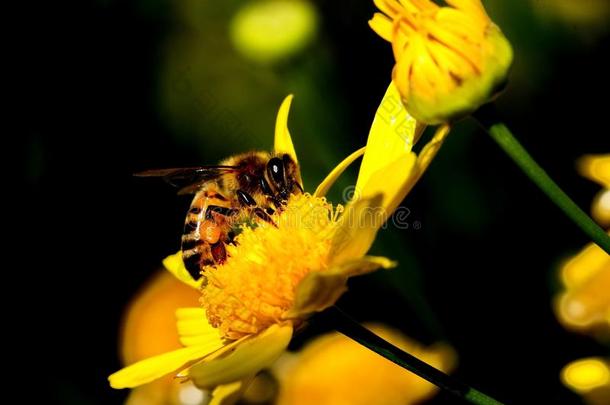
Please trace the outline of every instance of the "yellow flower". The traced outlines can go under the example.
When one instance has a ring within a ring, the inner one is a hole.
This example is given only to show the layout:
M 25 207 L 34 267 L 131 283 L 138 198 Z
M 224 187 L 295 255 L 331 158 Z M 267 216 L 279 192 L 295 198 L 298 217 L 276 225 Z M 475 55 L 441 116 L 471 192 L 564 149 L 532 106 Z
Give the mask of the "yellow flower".
M 560 270 L 561 279 L 566 289 L 556 300 L 556 312 L 559 320 L 567 327 L 578 330 L 587 330 L 600 325 L 610 326 L 610 267 L 610 256 L 595 244 L 592 243 L 564 264 Z
M 579 170 L 582 175 L 600 184 L 603 188 L 594 199 L 591 210 L 594 219 L 603 227 L 610 227 L 610 154 L 605 154 L 601 155 L 588 155 L 581 158 L 578 163 Z
M 199 388 L 215 388 L 213 402 L 238 395 L 256 373 L 272 364 L 288 345 L 295 329 L 311 314 L 331 306 L 346 289 L 346 282 L 349 277 L 394 266 L 394 262 L 382 257 L 366 256 L 378 230 L 393 212 L 425 170 L 446 136 L 449 127 L 443 125 L 418 156 L 410 150 L 421 129 L 396 100 L 398 96 L 395 86 L 391 84 L 373 122 L 366 147 L 350 155 L 334 169 L 312 194 L 291 196 L 285 209 L 272 215 L 277 226 L 261 223 L 254 229 L 246 228 L 237 237 L 235 246 L 229 248 L 228 259 L 221 267 L 205 269 L 206 285 L 194 281 L 184 267 L 179 254 L 167 258 L 163 263 L 176 277 L 193 287 L 202 290 L 202 308 L 182 308 L 177 311 L 177 326 L 182 348 L 147 359 L 119 371 L 108 378 L 115 389 L 139 386 L 169 374 L 190 378 Z M 364 152 L 355 190 L 356 197 L 344 207 L 331 204 L 323 197 L 339 175 Z M 278 153 L 289 153 L 296 162 L 296 155 L 287 126 L 288 113 L 292 97 L 288 97 L 279 109 L 276 125 L 274 149 Z
M 366 405 L 370 404 L 403 405 L 419 403 L 433 395 L 437 391 L 433 385 L 367 349 L 341 334 L 335 332 L 320 337 L 309 343 L 300 353 L 293 355 L 288 354 L 280 359 L 274 368 L 280 387 L 277 405 L 298 405 L 302 404 L 333 405 Z M 456 356 L 452 348 L 444 344 L 436 344 L 429 347 L 424 347 L 393 329 L 380 325 L 369 325 L 369 329 L 390 342 L 420 359 L 445 372 L 449 372 L 454 368 Z
M 591 243 L 578 254 L 567 261 L 560 269 L 560 276 L 566 290 L 557 297 L 555 306 L 558 318 L 565 326 L 578 330 L 588 330 L 594 327 L 603 326 L 610 327 L 610 261 L 610 256 L 595 244 Z M 578 169 L 583 176 L 597 182 L 605 188 L 595 199 L 592 208 L 592 212 L 596 220 L 603 226 L 610 226 L 610 155 L 588 155 L 578 160 Z
M 419 121 L 428 124 L 436 124 L 460 118 L 472 112 L 491 99 L 504 84 L 512 61 L 512 48 L 498 27 L 491 21 L 479 0 L 445 0 L 449 7 L 441 7 L 429 0 L 373 0 L 382 13 L 376 13 L 369 23 L 372 29 L 384 39 L 391 42 L 396 63 L 392 75 L 409 113 Z
M 565 289 L 555 300 L 555 311 L 558 319 L 565 327 L 582 332 L 599 332 L 604 329 L 609 332 L 610 321 L 610 256 L 595 244 L 591 243 L 576 255 L 568 260 L 560 269 L 560 277 Z M 594 358 L 585 358 L 573 362 L 565 366 L 561 372 L 561 380 L 564 385 L 582 396 L 585 403 L 597 405 L 610 403 L 610 363 L 608 359 Z M 579 172 L 584 176 L 600 184 L 605 188 L 595 199 L 592 208 L 592 212 L 596 220 L 603 226 L 610 226 L 610 155 L 587 155 L 578 161 Z
M 585 403 L 599 405 L 610 403 L 610 359 L 594 358 L 585 358 L 573 362 L 565 366 L 561 372 L 561 379 L 563 384 L 575 392 L 583 396 Z

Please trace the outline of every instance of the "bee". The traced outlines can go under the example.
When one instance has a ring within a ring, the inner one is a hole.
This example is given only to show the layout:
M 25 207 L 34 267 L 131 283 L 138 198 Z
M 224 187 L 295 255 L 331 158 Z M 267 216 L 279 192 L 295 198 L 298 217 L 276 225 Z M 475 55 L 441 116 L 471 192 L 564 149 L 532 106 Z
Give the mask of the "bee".
M 227 259 L 226 244 L 236 244 L 235 238 L 243 226 L 253 225 L 262 220 L 275 226 L 272 216 L 277 210 L 282 210 L 291 194 L 303 192 L 300 170 L 296 161 L 288 154 L 271 154 L 267 152 L 249 152 L 224 159 L 219 165 L 144 171 L 135 175 L 143 177 L 160 177 L 172 185 L 180 188 L 178 194 L 195 194 L 186 217 L 181 243 L 182 256 L 186 268 L 196 280 L 200 278 L 203 270 L 206 266 L 215 266 L 223 264 Z

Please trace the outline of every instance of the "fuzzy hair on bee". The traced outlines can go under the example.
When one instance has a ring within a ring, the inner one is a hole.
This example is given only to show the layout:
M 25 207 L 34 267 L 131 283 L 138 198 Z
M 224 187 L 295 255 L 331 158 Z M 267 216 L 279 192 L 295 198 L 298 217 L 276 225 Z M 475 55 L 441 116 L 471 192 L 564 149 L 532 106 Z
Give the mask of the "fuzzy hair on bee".
M 207 266 L 215 266 L 223 264 L 227 259 L 226 244 L 236 244 L 235 238 L 241 226 L 254 226 L 260 221 L 274 224 L 272 217 L 276 211 L 282 210 L 291 194 L 302 193 L 303 189 L 299 165 L 287 154 L 274 154 L 258 151 L 252 151 L 226 158 L 219 165 L 145 171 L 135 175 L 145 177 L 160 177 L 169 183 L 180 188 L 179 194 L 194 194 L 185 222 L 181 246 L 183 260 L 186 268 L 195 279 L 199 279 Z

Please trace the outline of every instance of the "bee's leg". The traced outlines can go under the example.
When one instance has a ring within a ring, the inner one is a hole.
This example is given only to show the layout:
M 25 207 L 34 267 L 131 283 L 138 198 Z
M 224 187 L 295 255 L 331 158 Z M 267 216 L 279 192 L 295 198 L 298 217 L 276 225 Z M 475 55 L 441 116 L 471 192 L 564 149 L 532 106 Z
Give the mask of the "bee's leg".
M 230 230 L 227 234 L 227 239 L 226 243 L 229 244 L 236 245 L 235 239 L 236 237 L 236 233 L 232 230 Z
M 231 216 L 238 212 L 238 210 L 231 208 L 224 207 L 213 205 L 211 205 L 207 207 L 205 214 L 205 218 L 208 219 L 214 219 L 212 214 L 218 214 L 224 216 Z
M 277 226 L 271 217 L 261 208 L 257 207 L 253 209 L 253 213 L 258 217 L 264 221 L 269 223 L 277 227 Z
M 225 246 L 223 240 L 211 245 L 211 252 L 215 262 L 218 264 L 223 264 L 226 260 L 226 256 L 227 258 Z
M 259 184 L 260 188 L 263 193 L 268 199 L 268 200 L 272 202 L 276 208 L 276 209 L 281 207 L 282 205 L 281 199 L 277 198 L 264 176 L 260 176 Z
M 296 187 L 300 192 L 300 193 L 304 193 L 304 189 L 303 188 L 298 182 L 299 181 L 295 181 L 291 184 L 293 184 L 293 187 L 292 188 Z
M 298 166 L 288 154 L 284 154 L 282 158 L 283 165 L 284 171 L 284 177 L 286 180 L 286 190 L 288 194 L 297 192 L 304 193 L 303 187 L 295 177 L 299 172 Z
M 252 207 L 257 205 L 256 201 L 251 195 L 246 192 L 242 190 L 237 190 L 236 193 L 238 197 L 239 202 L 244 206 L 247 206 Z

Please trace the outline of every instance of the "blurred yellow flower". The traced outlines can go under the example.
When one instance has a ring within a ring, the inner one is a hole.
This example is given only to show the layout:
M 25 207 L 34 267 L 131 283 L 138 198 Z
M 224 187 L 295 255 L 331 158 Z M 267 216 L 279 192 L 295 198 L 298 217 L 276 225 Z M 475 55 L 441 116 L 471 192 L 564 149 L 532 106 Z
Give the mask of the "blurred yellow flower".
M 513 55 L 511 46 L 498 27 L 491 21 L 479 0 L 445 0 L 448 6 L 442 7 L 429 0 L 373 0 L 382 13 L 376 13 L 369 23 L 372 29 L 384 39 L 391 42 L 396 63 L 392 75 L 409 113 L 419 121 L 428 124 L 435 124 L 451 121 L 465 116 L 490 100 L 505 83 Z
M 291 56 L 300 51 L 311 42 L 317 32 L 318 17 L 315 7 L 310 1 L 302 0 L 265 0 L 247 2 L 237 13 L 233 18 L 230 25 L 230 37 L 234 46 L 239 53 L 248 59 L 260 63 L 273 63 Z
M 336 167 L 312 194 L 291 196 L 285 209 L 272 215 L 275 226 L 263 222 L 253 229 L 245 228 L 236 238 L 237 245 L 230 248 L 226 264 L 204 270 L 206 285 L 193 280 L 184 267 L 180 254 L 168 257 L 163 264 L 179 279 L 202 292 L 202 308 L 182 308 L 177 311 L 177 326 L 182 348 L 141 361 L 110 376 L 110 384 L 115 388 L 135 387 L 176 372 L 203 388 L 215 388 L 212 402 L 239 394 L 256 373 L 272 364 L 286 348 L 296 327 L 311 314 L 332 306 L 344 291 L 349 277 L 395 266 L 389 259 L 366 255 L 378 231 L 426 169 L 448 132 L 448 126 L 441 126 L 432 140 L 416 155 L 411 148 L 421 128 L 396 100 L 398 96 L 397 89 L 391 83 L 373 122 L 366 147 L 352 154 Z M 323 197 L 340 174 L 364 152 L 364 156 L 355 188 L 355 198 L 344 207 L 331 204 Z M 288 114 L 292 97 L 287 97 L 278 111 L 274 147 L 275 153 L 287 153 L 298 161 L 287 126 Z
M 591 210 L 594 219 L 603 227 L 610 227 L 610 154 L 604 154 L 600 155 L 588 155 L 581 158 L 578 162 L 579 172 L 584 176 L 600 184 L 603 188 L 594 199 Z
M 586 403 L 594 405 L 604 405 L 610 403 L 610 359 L 594 358 L 587 358 L 572 362 L 564 367 L 561 372 L 561 379 L 564 385 L 582 396 Z
M 555 310 L 557 317 L 564 326 L 573 330 L 589 333 L 610 331 L 610 256 L 595 244 L 591 243 L 576 255 L 568 260 L 560 269 L 560 277 L 565 290 L 555 298 Z M 592 358 L 584 358 L 573 362 L 565 366 L 561 372 L 561 380 L 564 385 L 582 396 L 585 403 L 595 405 L 610 404 L 610 359 Z M 577 166 L 582 175 L 600 184 L 604 189 L 595 199 L 592 206 L 593 217 L 603 226 L 610 226 L 610 155 L 588 155 L 579 159 Z
M 195 290 L 182 283 L 166 271 L 161 271 L 156 274 L 145 284 L 128 305 L 123 321 L 120 342 L 122 364 L 129 365 L 149 357 L 164 353 L 181 347 L 178 334 L 175 327 L 176 319 L 175 313 L 178 308 L 198 305 L 200 294 Z M 206 394 L 191 384 L 181 384 L 171 376 L 167 376 L 160 379 L 132 390 L 125 405 L 195 405 L 205 399 Z
M 278 361 L 273 370 L 279 381 L 279 392 L 278 405 L 305 405 L 309 404 L 324 405 L 367 405 L 371 404 L 400 405 L 416 404 L 432 396 L 437 390 L 435 386 L 369 350 L 341 334 L 335 332 L 320 337 L 307 344 L 303 350 L 296 354 L 287 354 Z M 369 325 L 368 328 L 388 341 L 433 366 L 447 373 L 453 370 L 456 362 L 456 355 L 453 349 L 445 344 L 436 344 L 426 348 L 397 331 L 384 325 Z
M 610 326 L 610 275 L 610 256 L 592 242 L 578 254 L 567 261 L 560 269 L 560 278 L 566 290 L 557 297 L 555 306 L 558 318 L 565 326 L 574 329 L 587 331 L 594 327 L 605 326 Z M 587 155 L 578 161 L 579 172 L 584 176 L 597 182 L 605 188 L 595 199 L 592 208 L 595 219 L 603 226 L 610 226 L 610 173 L 610 155 Z
M 567 327 L 578 330 L 587 330 L 600 325 L 610 326 L 610 256 L 595 244 L 589 244 L 585 249 L 565 263 L 560 270 L 561 279 L 565 287 L 565 291 L 560 294 L 557 300 L 556 309 L 558 319 Z

